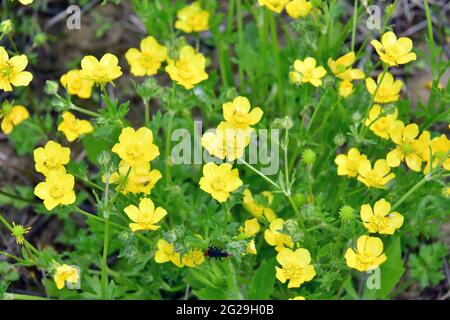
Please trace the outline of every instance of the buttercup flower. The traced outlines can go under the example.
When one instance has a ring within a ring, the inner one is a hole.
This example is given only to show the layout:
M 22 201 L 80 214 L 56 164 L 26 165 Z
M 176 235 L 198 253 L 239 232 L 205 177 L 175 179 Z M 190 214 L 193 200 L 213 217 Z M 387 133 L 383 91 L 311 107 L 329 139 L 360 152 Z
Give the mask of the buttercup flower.
M 27 86 L 31 81 L 33 77 L 31 73 L 27 71 L 24 71 L 28 63 L 27 55 L 18 55 L 10 58 L 7 52 L 3 46 L 0 46 L 0 89 L 7 91 L 12 91 L 12 86 Z
M 232 124 L 228 122 L 221 122 L 218 126 L 215 132 L 208 132 L 203 135 L 201 139 L 202 145 L 211 155 L 221 159 L 226 159 L 230 161 L 243 157 L 245 148 L 249 145 L 253 128 L 237 128 Z
M 191 267 L 191 268 L 197 266 L 201 264 L 205 261 L 205 256 L 203 251 L 199 249 L 193 249 L 188 252 L 182 256 L 182 263 L 181 261 L 182 266 Z
M 59 290 L 65 287 L 66 282 L 73 284 L 76 284 L 79 280 L 79 274 L 77 268 L 65 264 L 62 265 L 57 267 L 54 276 L 54 280 L 56 284 L 56 285 Z
M 277 13 L 281 13 L 285 6 L 289 1 L 290 0 L 258 0 L 258 2 L 260 6 L 264 6 L 271 10 Z
M 400 80 L 395 80 L 391 73 L 386 72 L 382 81 L 381 80 L 384 73 L 380 73 L 377 78 L 377 84 L 373 79 L 369 77 L 365 80 L 367 90 L 372 96 L 376 93 L 374 100 L 375 103 L 388 103 L 397 101 L 399 99 L 399 95 L 403 85 Z M 377 86 L 379 86 L 378 91 Z
M 305 17 L 311 12 L 312 6 L 311 2 L 304 0 L 293 0 L 286 4 L 285 9 L 289 16 L 294 19 L 303 18 Z
M 34 150 L 33 155 L 34 155 L 35 167 L 36 171 L 41 173 L 46 176 L 48 176 L 50 172 L 59 170 L 70 161 L 70 149 L 62 146 L 54 141 L 48 141 L 44 147 L 40 147 Z
M 353 51 L 342 56 L 335 60 L 331 58 L 328 59 L 328 65 L 330 69 L 336 77 L 342 80 L 352 81 L 353 80 L 364 79 L 364 73 L 362 70 L 355 68 L 351 68 L 355 61 L 356 57 Z
M 183 8 L 177 12 L 177 16 L 178 20 L 175 22 L 175 28 L 183 31 L 187 33 L 195 32 L 199 32 L 208 30 L 209 26 L 209 12 L 205 10 L 202 10 L 200 3 L 196 1 L 190 5 Z
M 159 44 L 155 38 L 150 36 L 143 39 L 140 43 L 140 50 L 136 48 L 130 48 L 126 53 L 125 57 L 128 63 L 131 67 L 131 73 L 135 76 L 151 76 L 156 74 L 162 63 L 167 57 L 167 48 Z
M 392 167 L 398 167 L 404 159 L 410 169 L 417 172 L 421 171 L 422 159 L 421 157 L 424 146 L 420 140 L 416 139 L 419 134 L 419 127 L 413 123 L 406 126 L 401 121 L 397 120 L 393 125 L 390 131 L 390 136 L 393 142 L 397 145 L 395 149 L 389 152 L 386 157 L 388 165 Z
M 386 63 L 390 66 L 397 66 L 401 64 L 405 64 L 411 61 L 415 61 L 417 57 L 415 53 L 411 52 L 413 45 L 413 43 L 410 38 L 406 37 L 402 37 L 398 39 L 394 33 L 389 31 L 383 34 L 381 38 L 381 43 L 377 40 L 372 40 L 371 44 L 376 50 L 382 61 Z
M 251 219 L 249 219 L 244 222 L 244 227 L 240 227 L 239 231 L 248 237 L 251 237 L 258 233 L 260 229 L 260 226 L 257 219 L 255 218 Z
M 245 189 L 243 192 L 243 197 L 242 202 L 245 209 L 256 218 L 261 219 L 267 219 L 269 222 L 276 218 L 276 214 L 271 208 L 264 205 L 265 204 L 258 203 L 254 197 L 249 189 Z M 273 195 L 270 191 L 265 191 L 261 193 L 262 198 L 266 198 L 265 199 L 269 207 L 273 200 Z
M 44 205 L 47 210 L 51 210 L 60 204 L 65 205 L 73 204 L 75 202 L 76 198 L 75 194 L 73 190 L 75 181 L 73 175 L 67 174 L 64 167 L 62 167 L 57 170 L 50 171 L 46 177 L 45 182 L 41 182 L 35 187 L 34 194 L 43 201 Z
M 19 224 L 18 225 L 13 222 L 12 225 L 13 225 L 12 230 L 12 234 L 10 234 L 16 238 L 16 243 L 20 245 L 23 245 L 24 241 L 25 241 L 24 236 L 25 235 L 31 230 L 31 227 L 25 227 Z
M 441 136 L 433 138 L 428 144 L 423 145 L 424 148 L 422 152 L 422 157 L 425 162 L 426 160 L 426 165 L 424 169 L 424 173 L 427 174 L 430 170 L 431 166 L 434 168 L 438 166 L 442 162 L 442 166 L 446 171 L 450 170 L 450 155 L 448 154 L 450 150 L 450 142 L 444 133 Z M 430 147 L 431 149 L 431 157 L 434 159 L 431 162 L 430 155 Z
M 30 4 L 35 0 L 19 0 L 20 3 L 24 5 L 26 5 Z
M 279 252 L 286 246 L 287 247 L 292 248 L 294 245 L 292 238 L 288 234 L 282 233 L 283 230 L 284 220 L 280 218 L 275 218 L 277 219 L 272 220 L 270 224 L 269 229 L 265 230 L 264 237 L 265 241 L 271 246 L 275 246 L 275 250 Z
M 389 134 L 397 118 L 398 114 L 396 107 L 390 114 L 383 115 L 385 111 L 380 105 L 376 104 L 369 110 L 368 118 L 365 121 L 365 126 L 369 127 L 370 130 L 376 135 L 384 139 L 389 139 L 390 135 Z
M 200 180 L 199 184 L 201 189 L 206 192 L 210 194 L 215 199 L 219 202 L 225 202 L 228 198 L 231 192 L 232 192 L 239 188 L 243 183 L 239 178 L 239 173 L 238 169 L 232 169 L 232 165 L 228 163 L 217 165 L 211 162 L 204 165 L 203 170 L 203 176 Z
M 14 127 L 18 125 L 24 121 L 29 117 L 29 112 L 23 105 L 17 105 L 12 107 L 9 106 L 3 107 L 3 112 L 5 112 L 1 124 L 1 129 L 4 134 L 9 134 L 13 131 Z M 2 115 L 0 111 L 0 119 Z
M 384 199 L 381 199 L 375 203 L 373 210 L 369 204 L 365 204 L 361 206 L 360 215 L 364 225 L 370 233 L 388 234 L 390 235 L 394 234 L 395 230 L 400 228 L 403 224 L 404 218 L 400 213 L 396 212 L 391 212 L 391 204 Z
M 246 98 L 241 96 L 237 96 L 232 102 L 228 102 L 223 104 L 223 116 L 225 120 L 233 125 L 238 128 L 247 128 L 256 124 L 262 119 L 263 111 L 258 107 L 254 108 L 250 111 L 251 106 L 250 101 Z
M 293 297 L 295 298 L 291 298 L 288 300 L 305 300 L 305 297 L 298 295 L 300 296 Z
M 354 148 L 351 148 L 347 155 L 343 154 L 340 154 L 335 158 L 335 162 L 338 166 L 337 171 L 338 175 L 342 176 L 343 175 L 347 175 L 350 177 L 356 177 L 358 173 L 359 166 L 362 161 L 367 159 L 366 155 L 360 153 L 358 149 Z
M 353 86 L 352 82 L 347 80 L 344 80 L 340 83 L 339 88 L 339 94 L 340 96 L 345 98 L 353 94 L 354 87 Z
M 63 132 L 69 142 L 73 142 L 75 140 L 80 136 L 84 134 L 91 133 L 93 130 L 93 128 L 89 121 L 77 119 L 72 113 L 65 111 L 62 116 L 63 120 L 58 127 L 58 131 Z
M 349 267 L 357 270 L 363 272 L 377 268 L 381 264 L 386 261 L 387 257 L 383 252 L 383 243 L 380 238 L 363 235 L 358 238 L 357 242 L 356 253 L 352 248 L 348 248 L 345 254 L 346 263 Z
M 293 67 L 293 71 L 290 72 L 289 76 L 292 82 L 296 84 L 308 83 L 309 81 L 313 86 L 318 87 L 322 85 L 322 79 L 326 74 L 326 70 L 322 66 L 316 67 L 316 61 L 313 57 L 309 57 L 304 60 L 295 60 Z
M 276 267 L 276 277 L 280 282 L 284 283 L 289 279 L 288 288 L 298 288 L 302 284 L 313 279 L 316 274 L 314 268 L 311 264 L 311 259 L 309 251 L 305 249 L 301 248 L 294 251 L 287 248 L 283 248 L 277 255 L 276 259 L 283 268 Z
M 118 59 L 114 54 L 107 53 L 99 60 L 95 57 L 90 55 L 83 58 L 81 62 L 81 77 L 87 80 L 93 81 L 101 86 L 105 85 L 109 82 L 111 82 L 121 76 L 122 74 L 121 68 L 118 64 Z
M 139 208 L 133 205 L 131 205 L 125 208 L 124 211 L 127 215 L 133 222 L 129 224 L 130 229 L 134 232 L 141 230 L 150 230 L 154 231 L 160 228 L 160 226 L 156 224 L 163 218 L 167 215 L 167 211 L 160 207 L 155 208 L 154 204 L 152 200 L 148 198 L 143 198 L 139 204 Z
M 168 58 L 168 64 L 165 69 L 169 75 L 172 80 L 181 85 L 186 89 L 191 89 L 197 84 L 204 80 L 208 79 L 208 75 L 205 71 L 206 60 L 202 53 L 196 53 L 195 49 L 188 45 L 184 45 L 180 50 L 179 54 L 179 58 L 175 60 Z
M 367 187 L 382 188 L 390 181 L 395 178 L 395 174 L 390 172 L 390 168 L 386 160 L 382 159 L 376 160 L 373 169 L 369 160 L 365 159 L 366 160 L 362 160 L 358 168 L 358 175 L 357 180 L 365 184 Z
M 69 71 L 65 74 L 61 76 L 60 81 L 62 85 L 66 88 L 69 94 L 78 96 L 79 98 L 86 99 L 90 98 L 92 94 L 92 88 L 94 85 L 94 81 L 83 78 L 82 74 L 80 70 L 75 69 Z
M 145 163 L 137 166 L 132 167 L 126 162 L 122 160 L 119 165 L 117 172 L 115 172 L 110 176 L 109 181 L 110 183 L 119 184 L 127 177 L 126 183 L 120 191 L 125 194 L 130 193 L 136 194 L 141 193 L 149 195 L 157 182 L 163 177 L 160 171 L 155 169 L 151 170 L 151 167 L 149 163 Z M 103 177 L 103 181 L 105 182 L 105 177 Z
M 182 267 L 183 265 L 181 261 L 181 255 L 178 253 L 174 251 L 174 249 L 173 244 L 172 244 L 168 242 L 163 239 L 159 239 L 157 243 L 157 250 L 155 254 L 154 258 L 157 263 L 165 263 L 170 261 L 179 267 Z
M 153 144 L 153 135 L 150 129 L 143 127 L 135 131 L 132 127 L 123 128 L 119 138 L 119 142 L 114 145 L 112 149 L 114 153 L 118 154 L 120 158 L 126 162 L 131 166 L 138 166 L 149 162 L 156 158 L 159 154 L 159 148 Z

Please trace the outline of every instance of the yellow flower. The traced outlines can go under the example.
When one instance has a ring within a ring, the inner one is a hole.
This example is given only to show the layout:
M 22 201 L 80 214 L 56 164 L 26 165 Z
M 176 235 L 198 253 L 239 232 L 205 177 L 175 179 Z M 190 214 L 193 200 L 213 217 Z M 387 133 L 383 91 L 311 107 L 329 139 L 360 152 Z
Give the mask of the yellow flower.
M 151 76 L 156 74 L 162 63 L 167 57 L 167 48 L 159 44 L 155 38 L 150 36 L 143 39 L 140 43 L 140 50 L 136 48 L 131 48 L 126 52 L 125 57 L 128 63 L 131 67 L 131 73 L 135 76 Z
M 197 84 L 204 80 L 208 79 L 208 75 L 205 71 L 206 60 L 202 53 L 196 53 L 195 49 L 188 45 L 184 45 L 180 50 L 178 59 L 174 60 L 168 57 L 168 64 L 165 69 L 169 75 L 172 80 L 181 85 L 186 89 L 191 89 Z
M 204 165 L 203 170 L 203 176 L 200 180 L 199 184 L 201 189 L 206 192 L 210 194 L 215 199 L 219 202 L 225 202 L 228 198 L 232 192 L 239 188 L 243 183 L 239 177 L 239 173 L 238 169 L 232 169 L 232 165 L 228 163 L 217 165 L 211 162 Z
M 40 147 L 34 150 L 33 155 L 34 155 L 35 167 L 36 171 L 41 173 L 46 176 L 48 176 L 50 172 L 55 171 L 60 169 L 70 161 L 70 149 L 62 146 L 54 141 L 48 141 L 44 147 Z
M 119 157 L 131 166 L 139 166 L 149 162 L 156 158 L 159 154 L 159 148 L 153 144 L 153 135 L 150 129 L 143 127 L 135 131 L 132 127 L 123 128 L 119 138 L 119 142 L 114 145 L 112 149 L 113 152 L 119 155 Z
M 73 175 L 67 174 L 64 167 L 62 167 L 57 170 L 49 172 L 46 178 L 45 182 L 41 182 L 35 187 L 34 194 L 43 201 L 44 205 L 47 210 L 51 210 L 60 204 L 65 205 L 73 204 L 75 202 L 76 198 L 75 194 L 73 190 L 75 181 Z
M 66 88 L 69 94 L 73 95 L 77 95 L 79 98 L 86 99 L 90 98 L 92 94 L 92 88 L 95 83 L 91 80 L 84 79 L 80 70 L 70 70 L 65 74 L 61 76 L 60 81 L 62 85 Z
M 29 113 L 25 107 L 21 105 L 16 105 L 11 108 L 7 107 L 6 108 L 4 107 L 5 114 L 3 119 L 1 123 L 1 128 L 4 134 L 9 134 L 13 131 L 14 127 L 18 125 L 24 121 L 28 118 L 29 118 Z M 1 112 L 0 114 L 0 119 L 1 117 Z
M 35 0 L 19 0 L 20 3 L 24 5 L 26 5 L 30 4 Z
M 343 80 L 340 84 L 339 89 L 339 94 L 340 96 L 345 98 L 353 94 L 354 87 L 353 86 L 352 82 L 347 80 Z
M 289 1 L 290 0 L 258 0 L 258 2 L 260 6 L 264 6 L 271 10 L 277 13 L 281 13 L 285 6 Z
M 421 157 L 424 145 L 420 140 L 416 139 L 419 134 L 419 129 L 418 125 L 413 123 L 406 126 L 401 121 L 397 120 L 393 125 L 390 131 L 390 136 L 393 142 L 397 145 L 395 149 L 389 152 L 386 157 L 388 165 L 392 167 L 398 167 L 404 159 L 410 169 L 417 172 L 421 171 L 422 159 Z
M 213 134 L 213 132 L 208 132 L 203 135 L 201 139 L 202 146 L 212 155 L 218 158 L 230 161 L 240 158 L 244 155 L 245 148 L 249 145 L 253 128 L 237 128 L 232 124 L 228 122 L 221 122 Z
M 330 69 L 336 77 L 342 80 L 352 81 L 353 80 L 364 79 L 364 72 L 359 69 L 355 68 L 350 68 L 355 62 L 356 57 L 354 52 L 352 51 L 340 57 L 336 60 L 329 58 L 328 61 L 328 65 Z
M 244 222 L 244 227 L 240 227 L 239 231 L 245 235 L 247 237 L 251 237 L 255 235 L 259 232 L 260 228 L 260 226 L 257 219 L 255 218 L 251 219 L 249 219 Z
M 392 74 L 387 71 L 382 81 L 381 80 L 383 73 L 380 73 L 377 78 L 377 84 L 373 79 L 369 77 L 365 80 L 367 90 L 372 96 L 376 93 L 374 100 L 375 103 L 386 103 L 395 102 L 399 99 L 399 95 L 403 85 L 400 80 L 395 80 Z M 379 87 L 377 91 L 377 86 Z
M 161 219 L 167 215 L 167 211 L 163 208 L 159 207 L 155 208 L 154 204 L 152 200 L 148 198 L 143 198 L 139 204 L 139 208 L 133 205 L 130 205 L 123 210 L 127 215 L 133 222 L 129 224 L 130 229 L 134 232 L 141 230 L 150 230 L 154 231 L 160 228 L 160 226 L 156 225 Z
M 282 233 L 283 230 L 284 220 L 280 218 L 275 218 L 277 219 L 272 220 L 270 224 L 269 229 L 265 230 L 264 236 L 265 240 L 269 245 L 274 246 L 276 251 L 280 251 L 286 246 L 292 248 L 294 244 L 292 238 L 288 234 Z
M 343 154 L 339 154 L 335 159 L 335 163 L 336 163 L 338 167 L 337 171 L 338 175 L 342 176 L 343 175 L 347 175 L 351 177 L 356 177 L 358 173 L 359 166 L 362 161 L 367 159 L 366 155 L 360 153 L 358 149 L 354 148 L 351 148 L 347 155 Z
M 284 283 L 289 279 L 288 288 L 298 288 L 302 284 L 313 279 L 316 274 L 314 268 L 311 264 L 311 259 L 309 251 L 305 249 L 301 248 L 294 251 L 287 248 L 283 248 L 277 255 L 276 259 L 283 268 L 276 267 L 276 277 L 280 282 Z
M 377 268 L 381 264 L 386 261 L 387 257 L 383 252 L 383 243 L 380 238 L 363 235 L 358 238 L 357 242 L 356 253 L 352 248 L 348 248 L 345 254 L 346 263 L 349 267 L 357 270 L 363 272 Z
M 121 191 L 124 194 L 131 193 L 135 194 L 142 193 L 146 195 L 149 195 L 157 182 L 163 177 L 160 171 L 155 169 L 151 170 L 151 167 L 149 163 L 145 163 L 131 168 L 129 164 L 122 160 L 119 164 L 118 170 L 111 175 L 109 179 L 109 183 L 120 184 L 127 176 L 127 180 Z M 105 183 L 105 175 L 101 178 Z
M 289 76 L 292 82 L 296 83 L 294 84 L 310 83 L 314 86 L 317 87 L 322 85 L 322 80 L 319 79 L 323 78 L 326 74 L 326 70 L 322 66 L 316 67 L 316 60 L 311 57 L 307 57 L 304 61 L 296 59 L 293 66 L 293 71 L 290 72 Z
M 311 2 L 304 0 L 293 0 L 286 4 L 285 8 L 288 15 L 294 19 L 303 18 L 305 17 L 311 12 L 312 6 Z
M 63 120 L 58 127 L 58 131 L 63 132 L 69 142 L 73 142 L 75 140 L 81 135 L 93 132 L 93 128 L 89 121 L 77 119 L 72 113 L 68 112 L 64 112 L 62 116 Z
M 10 58 L 7 52 L 3 46 L 0 46 L 0 89 L 7 91 L 12 91 L 12 86 L 27 86 L 31 81 L 33 77 L 31 73 L 27 71 L 24 71 L 28 63 L 27 56 L 23 55 L 18 55 Z
M 223 104 L 223 116 L 226 121 L 232 124 L 237 128 L 247 128 L 256 124 L 262 119 L 263 111 L 258 106 L 250 111 L 251 106 L 249 101 L 246 97 L 238 96 L 232 102 L 228 102 Z
M 430 156 L 430 151 L 429 149 L 430 147 L 433 160 L 432 167 L 435 168 L 442 160 L 442 166 L 446 171 L 450 170 L 450 155 L 448 154 L 450 150 L 450 142 L 444 133 L 440 137 L 436 137 L 432 139 L 429 143 L 429 147 L 428 148 L 426 144 L 424 147 L 423 158 L 427 163 L 424 170 L 424 173 L 427 174 L 430 170 L 431 161 Z
M 365 204 L 361 206 L 360 215 L 364 225 L 370 233 L 388 234 L 390 235 L 394 234 L 395 230 L 400 228 L 403 224 L 404 218 L 400 213 L 396 212 L 391 212 L 391 204 L 384 199 L 381 199 L 375 203 L 373 210 L 369 204 Z
M 265 218 L 270 222 L 276 218 L 276 214 L 270 207 L 266 207 L 262 204 L 258 203 L 253 197 L 252 192 L 248 189 L 243 190 L 243 198 L 242 202 L 245 209 L 251 214 L 255 217 L 259 219 Z M 261 193 L 262 197 L 266 198 L 268 205 L 272 204 L 273 198 L 272 192 L 267 191 Z
M 76 267 L 70 266 L 66 264 L 62 265 L 57 267 L 54 276 L 54 280 L 58 289 L 60 290 L 60 289 L 64 288 L 66 282 L 73 284 L 76 284 L 79 280 L 79 273 Z
M 114 54 L 107 53 L 99 60 L 95 57 L 90 55 L 83 58 L 81 62 L 81 77 L 86 80 L 90 80 L 95 82 L 102 86 L 109 82 L 113 81 L 122 75 L 121 68 L 118 64 L 118 59 Z
M 256 244 L 255 246 L 255 241 L 256 240 L 252 239 L 248 242 L 246 250 L 248 254 L 256 255 L 257 253 Z
M 182 267 L 181 256 L 180 254 L 174 251 L 174 249 L 173 244 L 172 244 L 168 242 L 163 239 L 159 239 L 157 243 L 157 250 L 155 254 L 154 258 L 157 263 L 165 263 L 170 261 L 179 267 Z
M 296 296 L 293 298 L 287 299 L 290 300 L 305 300 L 305 297 L 298 295 L 300 296 Z
M 182 263 L 181 261 L 182 266 L 190 267 L 194 267 L 203 263 L 204 263 L 205 259 L 204 253 L 202 250 L 198 249 L 193 249 L 188 252 L 182 256 Z
M 376 135 L 384 139 L 389 139 L 390 136 L 389 133 L 398 116 L 398 112 L 395 107 L 392 113 L 386 114 L 383 113 L 385 112 L 381 106 L 376 104 L 370 109 L 368 117 L 365 121 L 365 126 L 369 127 L 370 130 Z
M 177 12 L 177 16 L 178 20 L 175 22 L 175 28 L 183 31 L 187 33 L 195 32 L 199 32 L 208 30 L 209 26 L 209 12 L 205 10 L 202 10 L 200 3 L 196 1 L 190 5 L 183 8 Z
M 362 160 L 359 166 L 358 171 L 359 174 L 357 178 L 360 182 L 364 183 L 367 187 L 382 188 L 390 181 L 395 178 L 395 174 L 390 172 L 390 168 L 386 160 L 382 159 L 377 160 L 374 165 L 373 170 L 370 161 L 366 159 L 367 160 Z
M 383 34 L 381 38 L 381 43 L 377 40 L 372 40 L 371 44 L 376 50 L 382 61 L 386 63 L 390 66 L 397 66 L 401 64 L 406 64 L 411 61 L 415 61 L 417 57 L 415 53 L 411 52 L 413 45 L 413 43 L 411 39 L 407 37 L 402 37 L 398 39 L 394 33 L 389 31 Z

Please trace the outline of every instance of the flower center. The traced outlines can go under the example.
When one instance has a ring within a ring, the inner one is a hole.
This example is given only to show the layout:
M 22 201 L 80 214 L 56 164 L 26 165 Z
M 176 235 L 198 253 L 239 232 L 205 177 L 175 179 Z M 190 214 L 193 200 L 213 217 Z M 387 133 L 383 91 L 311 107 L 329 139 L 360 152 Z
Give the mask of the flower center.
M 137 161 L 142 159 L 143 155 L 142 149 L 139 144 L 132 144 L 127 147 L 126 152 L 127 157 L 133 160 L 133 161 Z
M 52 198 L 57 198 L 55 199 L 61 198 L 64 194 L 64 190 L 61 186 L 57 185 L 52 185 L 49 192 Z
M 211 184 L 211 187 L 216 191 L 220 191 L 224 190 L 225 186 L 225 182 L 221 177 L 218 177 L 214 178 Z
M 401 149 L 404 154 L 407 155 L 413 152 L 414 151 L 414 147 L 410 144 L 408 143 L 406 143 L 402 145 Z
M 45 160 L 44 164 L 47 168 L 51 170 L 54 169 L 58 168 L 60 164 L 56 159 L 52 158 L 49 158 Z
M 12 75 L 13 71 L 13 66 L 8 62 L 4 63 L 6 64 L 0 66 L 0 76 L 3 78 L 7 78 Z
M 150 53 L 146 52 L 143 52 L 140 58 L 140 63 L 143 67 L 147 69 L 152 67 L 154 63 L 154 61 L 153 57 Z

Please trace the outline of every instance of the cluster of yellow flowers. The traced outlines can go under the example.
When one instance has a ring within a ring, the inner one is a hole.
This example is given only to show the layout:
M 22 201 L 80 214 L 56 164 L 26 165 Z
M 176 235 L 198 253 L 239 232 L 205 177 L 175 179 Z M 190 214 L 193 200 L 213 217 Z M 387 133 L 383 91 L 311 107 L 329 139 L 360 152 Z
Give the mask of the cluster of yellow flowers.
M 258 0 L 259 5 L 266 7 L 272 11 L 277 13 L 281 13 L 284 8 L 289 16 L 295 19 L 302 18 L 306 17 L 311 11 L 313 6 L 310 1 L 302 0 Z
M 340 80 L 339 89 L 339 95 L 345 98 L 353 94 L 354 89 L 352 81 L 362 79 L 364 78 L 364 72 L 361 70 L 351 66 L 355 63 L 356 57 L 354 52 L 350 52 L 333 61 L 332 57 L 328 59 L 328 65 L 333 74 Z M 322 79 L 327 73 L 323 66 L 317 66 L 317 60 L 311 57 L 308 57 L 303 60 L 296 59 L 288 76 L 293 83 L 300 85 L 305 83 L 309 83 L 316 87 L 322 86 Z
M 24 71 L 28 63 L 28 58 L 24 55 L 18 55 L 10 58 L 6 50 L 3 46 L 0 46 L 0 89 L 8 92 L 13 90 L 13 86 L 17 87 L 22 86 L 28 86 L 33 77 L 31 73 L 27 71 Z M 29 111 L 22 105 L 11 105 L 7 103 L 3 103 L 2 108 L 0 111 L 0 119 L 2 119 L 1 125 L 1 129 L 5 134 L 9 134 L 13 131 L 14 127 L 21 123 L 29 117 Z
M 72 266 L 65 264 L 64 264 L 56 266 L 55 274 L 54 272 L 53 278 L 57 288 L 58 289 L 60 290 L 64 288 L 66 283 L 74 284 L 78 283 L 80 275 L 78 269 Z
M 157 263 L 164 263 L 171 262 L 178 267 L 194 267 L 201 264 L 205 261 L 204 252 L 199 249 L 192 249 L 187 253 L 182 255 L 174 250 L 174 246 L 170 243 L 163 239 L 160 239 L 157 244 L 157 250 L 154 258 Z
M 40 183 L 35 187 L 34 194 L 42 200 L 47 210 L 51 210 L 60 205 L 66 205 L 73 204 L 76 199 L 74 188 L 75 180 L 73 175 L 66 173 L 65 165 L 70 161 L 70 149 L 62 146 L 54 141 L 48 141 L 44 147 L 40 147 L 34 150 L 34 154 L 35 168 L 37 172 L 42 173 L 45 177 L 45 181 Z
M 238 96 L 233 101 L 223 104 L 223 116 L 225 120 L 219 124 L 214 133 L 208 132 L 203 135 L 201 141 L 203 146 L 211 155 L 223 160 L 233 161 L 240 158 L 244 155 L 245 148 L 249 145 L 251 134 L 254 130 L 251 126 L 257 124 L 263 115 L 263 111 L 258 107 L 252 109 L 249 100 L 244 97 Z M 239 178 L 239 173 L 237 169 L 232 169 L 232 164 L 226 163 L 220 165 L 210 162 L 203 167 L 203 176 L 199 183 L 201 189 L 210 194 L 215 199 L 220 202 L 225 202 L 228 198 L 231 192 L 242 186 L 242 182 Z

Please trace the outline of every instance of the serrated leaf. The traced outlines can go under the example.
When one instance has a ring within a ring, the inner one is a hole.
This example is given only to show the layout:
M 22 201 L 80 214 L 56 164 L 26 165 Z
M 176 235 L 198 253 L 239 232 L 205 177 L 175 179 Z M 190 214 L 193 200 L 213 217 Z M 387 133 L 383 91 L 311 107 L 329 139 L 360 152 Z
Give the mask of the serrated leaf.
M 276 279 L 275 274 L 275 270 L 276 260 L 274 259 L 263 261 L 259 267 L 256 271 L 253 277 L 249 288 L 248 295 L 248 299 L 261 300 L 268 300 L 273 291 Z

